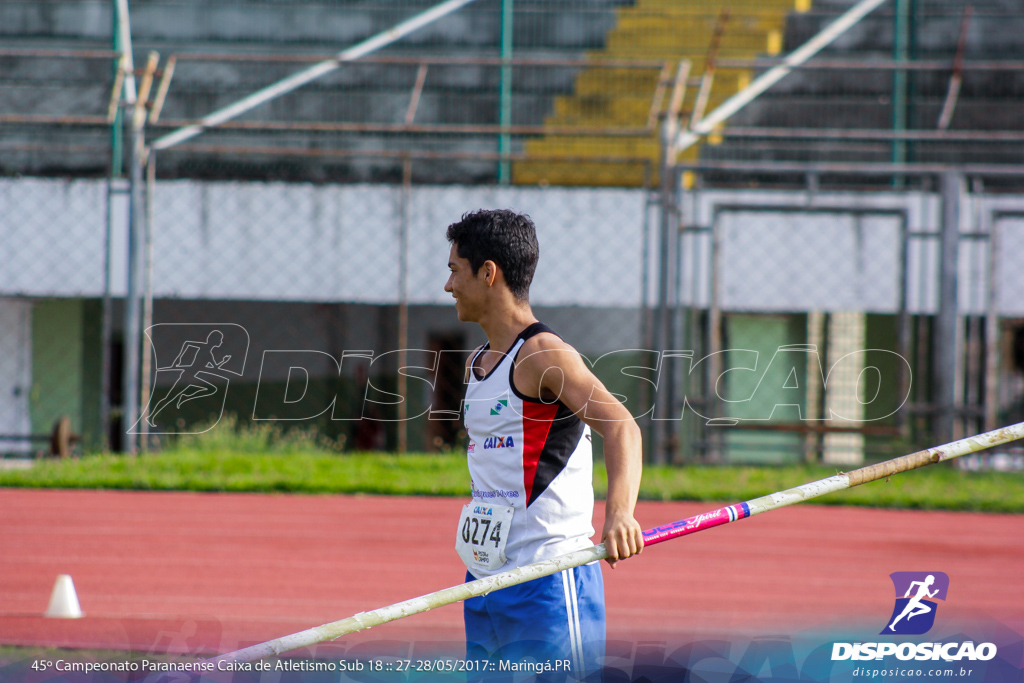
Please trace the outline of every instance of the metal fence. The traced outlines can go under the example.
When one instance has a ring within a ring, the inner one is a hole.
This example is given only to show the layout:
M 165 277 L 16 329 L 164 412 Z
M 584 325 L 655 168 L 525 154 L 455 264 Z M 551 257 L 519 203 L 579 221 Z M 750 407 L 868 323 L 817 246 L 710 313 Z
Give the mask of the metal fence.
M 444 227 L 468 209 L 504 205 L 531 213 L 540 229 L 543 256 L 534 291 L 536 311 L 595 363 L 600 377 L 641 417 L 650 458 L 658 462 L 851 462 L 1017 418 L 1022 401 L 1019 254 L 1024 128 L 1016 114 L 1024 97 L 1024 67 L 1015 51 L 1024 13 L 999 1 L 893 0 L 870 13 L 823 51 L 685 149 L 674 149 L 676 135 L 696 128 L 855 4 L 849 0 L 773 0 L 745 10 L 723 3 L 470 1 L 390 44 L 374 38 L 431 10 L 435 2 L 203 3 L 156 0 L 132 6 L 130 35 L 116 18 L 121 4 L 10 0 L 0 8 L 0 180 L 2 277 L 2 425 L 6 451 L 47 450 L 47 432 L 65 414 L 84 449 L 158 443 L 228 416 L 316 427 L 339 448 L 433 449 L 457 447 L 462 437 L 449 411 L 458 410 L 460 357 L 480 341 L 478 330 L 458 325 L 443 293 Z M 314 68 L 322 75 L 231 115 L 218 113 Z M 218 366 L 185 396 L 179 355 Z
M 467 211 L 485 207 L 509 207 L 531 214 L 538 227 L 543 256 L 534 281 L 532 302 L 537 313 L 594 362 L 604 353 L 640 348 L 646 194 L 634 190 L 558 188 L 494 188 L 197 181 L 157 181 L 150 192 L 152 224 L 151 310 L 144 325 L 149 329 L 141 403 L 153 424 L 138 423 L 136 431 L 165 436 L 193 432 L 233 413 L 240 420 L 277 420 L 284 426 L 311 427 L 357 447 L 433 449 L 457 445 L 459 426 L 423 411 L 459 410 L 466 354 L 483 341 L 478 328 L 459 323 L 444 287 L 448 249 L 444 229 Z M 5 381 L 31 367 L 31 387 L 12 399 L 10 412 L 46 421 L 68 413 L 90 447 L 98 445 L 99 369 L 106 255 L 107 181 L 11 178 L 0 182 L 7 212 L 0 222 L 0 250 L 27 268 L 4 270 L 5 312 L 21 321 L 4 327 L 6 338 L 27 340 Z M 111 275 L 112 374 L 120 377 L 127 272 L 115 266 Z M 127 203 L 116 198 L 112 205 L 110 263 L 123 265 L 128 247 Z M 415 367 L 406 387 L 399 387 L 398 367 Z M 205 396 L 178 395 L 191 384 L 198 395 L 210 391 L 207 382 L 224 390 Z M 396 392 L 409 398 L 403 407 L 387 394 Z M 108 399 L 120 415 L 116 391 Z M 83 415 L 85 402 L 95 414 Z
M 656 458 L 664 460 L 783 462 L 824 461 L 847 465 L 935 441 L 957 438 L 1022 419 L 1020 341 L 1023 337 L 1018 293 L 1024 284 L 1018 270 L 1008 265 L 1017 246 L 1021 196 L 986 192 L 983 180 L 950 168 L 933 181 L 939 192 L 879 191 L 823 191 L 813 186 L 800 191 L 720 189 L 697 186 L 674 195 L 662 226 L 662 288 L 657 294 L 655 348 L 686 348 L 668 372 L 675 384 L 663 392 L 668 404 L 656 422 Z M 770 163 L 746 168 L 753 175 L 772 169 Z M 845 172 L 871 175 L 873 169 L 848 167 Z M 679 173 L 701 173 L 697 167 Z

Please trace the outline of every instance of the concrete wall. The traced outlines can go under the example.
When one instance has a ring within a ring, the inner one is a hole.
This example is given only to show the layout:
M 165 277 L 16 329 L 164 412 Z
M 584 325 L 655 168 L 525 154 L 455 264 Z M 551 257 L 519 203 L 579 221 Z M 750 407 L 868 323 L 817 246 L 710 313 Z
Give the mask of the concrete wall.
M 397 304 L 402 193 L 399 187 L 379 185 L 323 186 L 308 184 L 164 181 L 156 186 L 154 291 L 157 298 L 304 301 Z M 760 312 L 833 310 L 893 313 L 898 308 L 901 214 L 912 234 L 907 261 L 908 311 L 928 314 L 937 310 L 940 197 L 925 193 L 820 193 L 713 190 L 696 194 L 685 210 L 692 225 L 710 227 L 717 222 L 721 238 L 722 305 L 726 310 Z M 637 189 L 413 187 L 409 203 L 408 291 L 411 304 L 448 304 L 450 297 L 444 290 L 448 249 L 443 230 L 466 211 L 484 207 L 507 207 L 530 213 L 537 225 L 542 254 L 531 294 L 536 305 L 551 307 L 637 308 L 642 304 L 646 260 L 647 302 L 656 302 L 657 243 L 656 216 L 649 215 L 645 234 L 645 194 Z M 26 179 L 0 180 L 0 198 L 10 210 L 0 215 L 0 254 L 16 267 L 0 270 L 0 296 L 100 297 L 103 288 L 105 182 Z M 1024 247 L 1024 197 L 1006 195 L 965 196 L 961 204 L 959 300 L 962 313 L 983 313 L 987 304 L 988 256 L 984 236 L 992 225 L 1000 232 L 997 272 L 998 309 L 1003 316 L 1024 316 L 1024 276 L 1016 266 Z M 710 290 L 710 235 L 706 233 L 688 234 L 683 245 L 682 301 L 706 307 Z M 124 204 L 115 206 L 114 292 L 124 292 Z

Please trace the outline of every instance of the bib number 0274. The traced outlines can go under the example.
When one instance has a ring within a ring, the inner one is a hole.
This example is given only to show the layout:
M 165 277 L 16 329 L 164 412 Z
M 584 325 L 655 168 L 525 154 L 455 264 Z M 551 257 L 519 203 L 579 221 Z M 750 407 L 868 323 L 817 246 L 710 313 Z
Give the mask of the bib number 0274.
M 508 533 L 510 529 L 514 508 L 472 502 L 464 506 L 460 519 L 456 542 L 456 550 L 469 569 L 476 568 L 490 570 L 498 569 L 508 561 L 504 551 Z
M 493 530 L 491 520 L 474 517 L 466 517 L 463 522 L 462 537 L 464 543 L 471 543 L 478 546 L 483 545 L 487 542 L 493 542 L 495 548 L 499 547 L 501 540 L 501 530 L 502 522 L 498 521 L 493 523 Z

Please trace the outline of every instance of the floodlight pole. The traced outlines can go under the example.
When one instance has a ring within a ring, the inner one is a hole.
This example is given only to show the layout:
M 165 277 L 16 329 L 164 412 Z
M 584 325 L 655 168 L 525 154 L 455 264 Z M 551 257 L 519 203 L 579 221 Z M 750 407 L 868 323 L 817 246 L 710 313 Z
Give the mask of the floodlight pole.
M 118 36 L 120 41 L 121 67 L 125 71 L 124 88 L 124 104 L 131 108 L 132 115 L 123 117 L 131 125 L 129 159 L 129 210 L 127 252 L 127 288 L 125 302 L 124 337 L 123 342 L 122 411 L 123 451 L 134 455 L 137 451 L 137 442 L 132 430 L 138 417 L 139 379 L 140 303 L 139 299 L 140 271 L 140 242 L 142 223 L 141 215 L 143 186 L 141 157 L 144 147 L 143 130 L 134 111 L 138 104 L 132 50 L 130 25 L 127 0 L 117 0 Z

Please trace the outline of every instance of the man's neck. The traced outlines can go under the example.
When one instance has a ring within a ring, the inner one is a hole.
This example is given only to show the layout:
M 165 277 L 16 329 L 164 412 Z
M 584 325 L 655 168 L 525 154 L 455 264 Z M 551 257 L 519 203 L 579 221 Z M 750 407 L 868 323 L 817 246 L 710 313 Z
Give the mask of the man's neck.
M 494 351 L 505 352 L 524 329 L 537 321 L 528 302 L 494 309 L 483 319 L 478 322 L 483 329 L 489 341 L 490 349 Z

